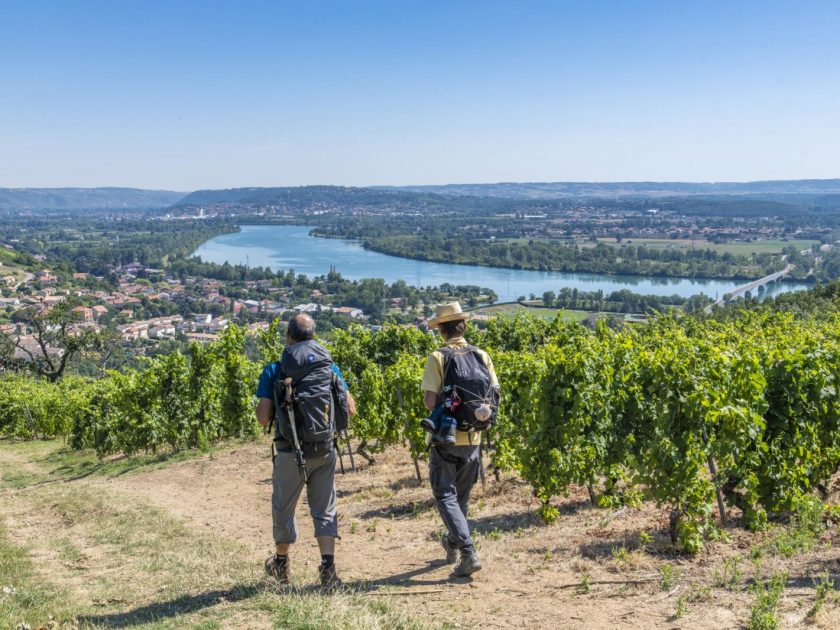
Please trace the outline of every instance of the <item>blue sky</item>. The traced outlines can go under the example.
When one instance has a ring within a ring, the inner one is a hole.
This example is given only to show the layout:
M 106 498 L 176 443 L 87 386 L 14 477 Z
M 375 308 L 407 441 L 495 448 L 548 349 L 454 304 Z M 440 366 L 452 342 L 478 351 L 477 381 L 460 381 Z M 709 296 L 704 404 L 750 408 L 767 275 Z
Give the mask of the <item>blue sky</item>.
M 324 184 L 354 185 L 516 181 L 737 180 L 840 177 L 840 2 L 664 1 L 383 1 L 211 2 L 0 0 L 0 183 L 1 187 L 114 185 L 183 190 L 245 186 Z

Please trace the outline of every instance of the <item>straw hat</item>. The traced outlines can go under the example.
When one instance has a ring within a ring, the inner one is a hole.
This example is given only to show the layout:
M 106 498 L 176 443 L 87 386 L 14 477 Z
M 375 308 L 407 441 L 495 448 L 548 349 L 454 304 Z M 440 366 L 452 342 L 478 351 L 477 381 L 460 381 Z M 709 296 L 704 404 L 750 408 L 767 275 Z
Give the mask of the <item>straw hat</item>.
M 436 306 L 435 317 L 429 320 L 427 324 L 429 328 L 434 328 L 443 323 L 460 320 L 466 320 L 470 318 L 470 314 L 462 311 L 458 301 Z

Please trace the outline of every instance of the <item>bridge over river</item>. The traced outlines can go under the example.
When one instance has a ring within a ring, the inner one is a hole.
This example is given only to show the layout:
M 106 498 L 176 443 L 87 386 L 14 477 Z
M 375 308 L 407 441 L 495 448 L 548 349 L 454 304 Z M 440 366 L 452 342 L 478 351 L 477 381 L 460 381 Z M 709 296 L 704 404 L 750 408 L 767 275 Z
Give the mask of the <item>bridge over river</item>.
M 789 264 L 782 270 L 738 287 L 732 291 L 727 293 L 721 298 L 712 304 L 706 307 L 705 312 L 708 314 L 712 312 L 713 307 L 722 306 L 729 302 L 733 302 L 739 299 L 751 297 L 753 293 L 767 285 L 778 281 L 793 269 L 793 265 Z

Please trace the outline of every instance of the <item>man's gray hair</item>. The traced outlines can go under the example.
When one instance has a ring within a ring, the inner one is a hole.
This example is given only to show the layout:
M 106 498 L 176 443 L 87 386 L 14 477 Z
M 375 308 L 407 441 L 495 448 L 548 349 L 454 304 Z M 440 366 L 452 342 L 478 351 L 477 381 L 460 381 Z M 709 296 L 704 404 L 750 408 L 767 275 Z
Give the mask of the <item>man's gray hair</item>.
M 311 316 L 305 313 L 301 313 L 296 315 L 289 321 L 288 326 L 287 333 L 290 339 L 295 343 L 314 339 L 315 333 L 315 323 Z

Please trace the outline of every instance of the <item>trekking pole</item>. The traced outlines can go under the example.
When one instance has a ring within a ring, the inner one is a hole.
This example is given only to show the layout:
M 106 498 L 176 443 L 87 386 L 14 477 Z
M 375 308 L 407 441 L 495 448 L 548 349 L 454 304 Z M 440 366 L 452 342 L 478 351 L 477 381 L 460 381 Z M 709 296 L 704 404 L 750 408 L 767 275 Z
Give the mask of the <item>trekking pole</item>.
M 293 396 L 291 384 L 292 380 L 290 376 L 284 380 L 286 391 L 286 397 L 285 402 L 289 416 L 296 461 L 305 483 L 307 480 L 307 474 L 304 456 L 298 437 L 293 407 Z
M 339 439 L 336 439 L 334 443 L 335 448 L 339 456 L 340 468 L 342 474 L 346 474 L 343 462 L 343 450 L 340 445 Z
M 480 480 L 483 486 L 485 485 L 486 481 L 484 465 L 483 460 L 483 442 L 479 433 L 479 450 L 478 454 L 479 460 L 479 472 Z
M 264 429 L 264 434 L 268 435 L 272 438 L 270 450 L 272 463 L 272 467 L 274 465 L 276 454 L 275 443 L 273 433 L 273 429 L 275 424 L 276 418 L 276 414 L 278 410 L 278 404 L 275 396 L 274 403 L 275 401 L 275 409 L 270 418 Z
M 500 472 L 498 467 L 491 458 L 491 463 L 488 467 L 488 472 L 492 468 L 493 475 L 496 481 L 501 481 Z M 493 449 L 493 448 L 489 432 L 489 430 L 485 432 L 487 449 L 489 454 Z
M 356 473 L 356 469 L 353 455 L 352 446 L 350 441 L 350 437 L 347 429 L 344 429 L 343 434 L 345 438 L 347 445 L 351 466 L 351 471 Z

